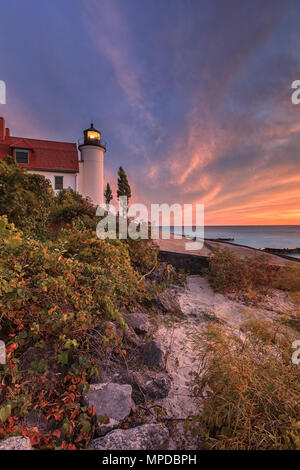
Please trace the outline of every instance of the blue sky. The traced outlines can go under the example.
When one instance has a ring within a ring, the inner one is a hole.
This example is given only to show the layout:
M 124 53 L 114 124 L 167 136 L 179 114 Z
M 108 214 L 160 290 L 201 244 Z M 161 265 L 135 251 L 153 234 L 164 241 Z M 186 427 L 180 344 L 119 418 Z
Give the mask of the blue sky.
M 117 168 L 121 165 L 127 170 L 134 190 L 134 199 L 139 202 L 205 203 L 206 222 L 210 224 L 245 224 L 300 223 L 300 106 L 291 105 L 291 82 L 300 78 L 300 2 L 285 0 L 162 0 L 12 0 L 1 3 L 0 79 L 5 80 L 7 87 L 7 104 L 0 109 L 14 135 L 76 142 L 92 119 L 109 144 L 105 159 L 105 176 L 114 188 Z

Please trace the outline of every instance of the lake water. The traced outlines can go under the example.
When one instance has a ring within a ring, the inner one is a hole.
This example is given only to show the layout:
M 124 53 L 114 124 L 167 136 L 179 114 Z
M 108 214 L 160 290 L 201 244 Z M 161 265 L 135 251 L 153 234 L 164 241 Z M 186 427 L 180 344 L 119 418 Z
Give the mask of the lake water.
M 249 246 L 255 248 L 291 248 L 300 247 L 300 225 L 288 226 L 253 226 L 205 226 L 204 233 L 205 238 L 234 238 L 233 243 Z M 186 235 L 191 234 L 193 227 L 185 227 Z M 181 233 L 182 227 L 173 227 L 174 233 Z M 300 258 L 300 254 L 294 255 L 294 257 Z M 196 233 L 200 234 L 196 229 Z M 195 232 L 193 234 L 195 237 Z

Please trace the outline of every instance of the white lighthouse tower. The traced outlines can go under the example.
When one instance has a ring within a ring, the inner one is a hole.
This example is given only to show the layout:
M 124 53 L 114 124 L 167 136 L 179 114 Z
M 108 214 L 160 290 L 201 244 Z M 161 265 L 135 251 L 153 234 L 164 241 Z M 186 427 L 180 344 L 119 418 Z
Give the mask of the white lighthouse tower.
M 92 122 L 90 129 L 84 130 L 84 138 L 83 143 L 78 146 L 81 156 L 79 163 L 80 169 L 79 173 L 78 190 L 84 197 L 89 197 L 96 206 L 104 203 L 104 153 L 106 149 L 105 143 L 101 139 L 101 133 L 95 129 Z

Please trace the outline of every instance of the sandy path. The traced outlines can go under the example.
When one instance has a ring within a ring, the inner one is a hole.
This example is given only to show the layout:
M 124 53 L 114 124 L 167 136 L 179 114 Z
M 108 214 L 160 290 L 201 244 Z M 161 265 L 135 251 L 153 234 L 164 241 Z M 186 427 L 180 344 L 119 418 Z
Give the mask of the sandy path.
M 165 408 L 169 417 L 175 418 L 181 438 L 180 442 L 175 438 L 171 443 L 171 449 L 196 449 L 197 445 L 195 441 L 183 438 L 182 420 L 194 415 L 199 412 L 194 402 L 190 385 L 191 379 L 190 373 L 197 370 L 199 366 L 198 359 L 198 353 L 194 348 L 192 341 L 194 333 L 201 331 L 212 320 L 221 321 L 225 328 L 233 329 L 240 335 L 240 325 L 253 316 L 271 320 L 285 313 L 292 313 L 294 306 L 287 299 L 283 292 L 275 291 L 272 297 L 267 299 L 264 305 L 259 308 L 244 305 L 230 300 L 222 294 L 215 293 L 204 278 L 197 275 L 188 277 L 186 288 L 177 293 L 184 319 L 177 321 L 162 322 L 155 334 L 155 339 L 159 341 L 167 352 L 166 368 L 172 380 L 172 385 L 168 397 L 157 402 Z

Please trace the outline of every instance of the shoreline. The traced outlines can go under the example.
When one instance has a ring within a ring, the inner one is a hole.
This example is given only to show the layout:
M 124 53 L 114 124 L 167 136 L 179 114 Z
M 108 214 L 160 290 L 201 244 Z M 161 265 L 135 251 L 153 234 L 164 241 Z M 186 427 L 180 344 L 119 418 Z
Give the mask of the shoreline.
M 199 238 L 204 238 L 204 241 L 222 242 L 245 247 L 276 254 L 282 254 L 286 255 L 293 254 L 300 254 L 300 225 L 270 225 L 266 226 L 262 225 L 247 225 L 243 226 L 235 225 L 213 226 L 204 226 L 204 233 L 200 226 Z M 191 226 L 187 227 L 181 226 L 170 226 L 170 234 L 177 234 L 183 237 L 195 239 L 197 235 L 197 226 Z M 163 232 L 168 231 L 167 227 L 160 226 L 158 231 Z
M 191 259 L 196 257 L 197 258 L 208 259 L 212 253 L 214 248 L 221 247 L 219 248 L 226 247 L 232 250 L 238 255 L 243 257 L 247 256 L 251 256 L 255 253 L 259 255 L 264 255 L 269 257 L 272 264 L 279 265 L 285 265 L 291 262 L 300 262 L 300 258 L 289 256 L 285 254 L 269 253 L 263 250 L 246 245 L 224 241 L 217 241 L 213 239 L 205 238 L 203 246 L 201 249 L 193 250 L 187 250 L 185 245 L 187 239 L 191 242 L 196 239 L 194 238 L 182 235 L 181 239 L 174 238 L 174 234 L 171 233 L 169 239 L 160 238 L 156 241 L 159 246 L 160 252 L 164 253 L 167 256 L 171 256 L 172 254 L 176 254 L 182 257 Z M 160 235 L 163 233 L 160 229 Z
M 292 261 L 300 262 L 300 252 L 300 247 L 294 245 L 293 247 L 282 246 L 280 247 L 272 247 L 272 245 L 261 247 L 257 247 L 244 243 L 240 243 L 236 242 L 234 237 L 230 236 L 228 235 L 213 237 L 203 237 L 204 246 L 208 242 L 216 243 L 220 244 L 224 244 L 231 247 L 238 247 L 253 251 L 254 250 L 261 254 L 265 254 L 274 256 L 282 258 L 287 260 Z M 180 234 L 180 230 L 174 232 L 174 226 L 170 228 L 170 234 L 171 236 L 169 240 L 173 239 L 173 235 L 180 235 L 184 239 L 192 241 L 196 241 L 196 237 L 188 234 L 183 234 L 184 228 L 183 226 Z M 159 240 L 161 240 L 162 233 L 166 233 L 161 226 L 159 228 L 160 236 Z M 196 253 L 191 250 L 186 254 L 192 255 Z M 222 226 L 225 227 L 240 227 L 238 226 Z M 267 226 L 256 226 L 259 227 L 269 227 Z M 213 227 L 222 227 L 220 226 L 210 226 Z M 291 227 L 293 226 L 281 226 L 284 227 Z M 193 230 L 197 227 L 191 227 Z M 268 226 L 271 227 L 279 227 L 277 226 Z M 300 227 L 300 226 L 296 225 L 294 227 Z M 183 249 L 180 249 L 181 254 Z M 173 252 L 173 249 L 169 250 Z M 299 256 L 292 256 L 294 255 L 299 255 Z M 205 256 L 205 253 L 202 254 Z M 203 239 L 199 237 L 199 239 Z

